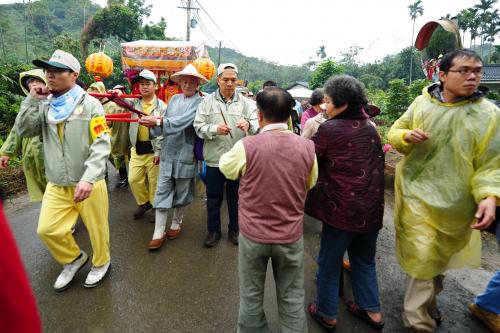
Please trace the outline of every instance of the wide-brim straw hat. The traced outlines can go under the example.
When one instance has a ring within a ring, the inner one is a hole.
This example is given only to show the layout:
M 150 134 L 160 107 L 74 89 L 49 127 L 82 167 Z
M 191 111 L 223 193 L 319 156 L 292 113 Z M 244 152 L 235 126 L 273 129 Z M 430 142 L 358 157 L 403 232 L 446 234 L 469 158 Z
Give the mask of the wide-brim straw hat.
M 195 67 L 191 64 L 188 64 L 183 70 L 175 73 L 170 76 L 170 79 L 174 82 L 178 83 L 181 76 L 190 76 L 198 78 L 200 86 L 201 85 L 202 85 L 208 82 L 208 81 L 203 75 L 199 74 Z

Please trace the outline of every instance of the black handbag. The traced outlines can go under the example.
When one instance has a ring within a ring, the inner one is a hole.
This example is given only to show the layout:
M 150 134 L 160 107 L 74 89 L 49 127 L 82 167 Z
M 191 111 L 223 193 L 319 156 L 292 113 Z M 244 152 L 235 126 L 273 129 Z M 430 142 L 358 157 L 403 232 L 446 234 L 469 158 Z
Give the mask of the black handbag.
M 154 153 L 153 147 L 151 141 L 137 141 L 136 144 L 136 153 L 139 155 L 151 154 Z

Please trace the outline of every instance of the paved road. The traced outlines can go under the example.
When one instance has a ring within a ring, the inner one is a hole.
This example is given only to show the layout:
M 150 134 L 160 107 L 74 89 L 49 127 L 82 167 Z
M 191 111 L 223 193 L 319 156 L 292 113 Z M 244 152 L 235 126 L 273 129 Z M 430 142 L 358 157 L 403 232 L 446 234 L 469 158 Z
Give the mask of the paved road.
M 40 205 L 26 202 L 26 196 L 14 200 L 14 204 L 7 204 L 7 213 L 35 293 L 43 322 L 45 332 L 218 332 L 235 332 L 238 307 L 237 247 L 228 242 L 225 234 L 218 247 L 210 249 L 202 248 L 202 241 L 206 233 L 205 221 L 206 217 L 205 202 L 199 197 L 190 207 L 185 218 L 183 234 L 179 239 L 167 242 L 159 252 L 149 253 L 147 245 L 155 226 L 144 219 L 135 222 L 131 217 L 136 205 L 127 189 L 112 189 L 117 180 L 113 173 L 110 180 L 110 217 L 112 268 L 109 278 L 96 288 L 89 290 L 83 288 L 83 283 L 89 268 L 89 264 L 78 274 L 70 288 L 62 293 L 53 292 L 52 285 L 61 268 L 52 259 L 36 235 L 36 225 Z M 381 297 L 386 323 L 385 332 L 406 332 L 400 317 L 404 292 L 404 275 L 397 264 L 394 254 L 394 239 L 392 223 L 391 193 L 388 192 L 385 225 L 380 235 L 377 255 Z M 466 313 L 466 305 L 472 298 L 472 294 L 451 277 L 446 282 L 445 291 L 439 298 L 439 304 L 446 319 L 437 332 L 488 332 L 485 328 Z M 306 246 L 305 267 L 307 302 L 313 300 L 315 291 L 315 257 L 317 253 L 321 228 L 318 222 L 311 219 L 305 219 L 305 242 Z M 272 273 L 268 271 L 265 309 L 272 332 L 278 332 L 278 322 Z M 341 307 L 338 332 L 373 332 L 370 328 L 349 314 Z M 82 248 L 90 253 L 90 245 L 84 226 L 80 223 L 75 236 Z M 323 332 L 319 326 L 309 321 L 310 332 Z M 346 299 L 351 299 L 349 279 L 346 275 Z M 487 276 L 481 280 L 481 286 L 486 282 Z M 223 225 L 228 225 L 225 218 Z

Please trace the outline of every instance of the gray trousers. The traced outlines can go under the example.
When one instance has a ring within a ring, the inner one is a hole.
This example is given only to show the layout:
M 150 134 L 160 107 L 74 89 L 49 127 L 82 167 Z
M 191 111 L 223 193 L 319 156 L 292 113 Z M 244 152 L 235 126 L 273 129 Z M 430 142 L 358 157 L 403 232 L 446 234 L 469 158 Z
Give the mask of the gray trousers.
M 275 281 L 280 324 L 280 332 L 284 333 L 291 332 L 308 332 L 307 323 L 305 314 L 304 267 L 304 249 L 303 238 L 291 244 L 261 244 L 249 240 L 240 233 L 239 240 L 239 268 L 240 290 L 240 303 L 237 333 L 249 333 L 270 332 L 263 307 L 266 274 L 268 262 L 271 258 L 273 273 Z
M 157 179 L 157 184 L 155 198 L 153 205 L 154 208 L 161 209 L 167 209 L 186 206 L 194 200 L 194 178 L 181 178 L 167 177 L 160 174 Z

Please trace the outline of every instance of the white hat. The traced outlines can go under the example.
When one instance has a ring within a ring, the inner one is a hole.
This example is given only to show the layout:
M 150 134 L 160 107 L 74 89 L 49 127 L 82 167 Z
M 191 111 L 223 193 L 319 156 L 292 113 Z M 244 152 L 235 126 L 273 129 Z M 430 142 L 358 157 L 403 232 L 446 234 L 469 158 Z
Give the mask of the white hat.
M 238 75 L 238 70 L 237 66 L 232 63 L 225 63 L 219 65 L 217 71 L 217 76 L 219 76 L 226 70 L 234 70 Z
M 116 90 L 126 90 L 126 87 L 122 85 L 118 84 L 119 85 L 116 85 L 111 89 Z
M 198 78 L 200 86 L 202 84 L 204 84 L 208 82 L 208 81 L 203 75 L 199 74 L 195 67 L 191 64 L 189 64 L 181 71 L 177 72 L 170 76 L 170 79 L 174 82 L 178 83 L 181 76 L 190 76 Z
M 67 52 L 57 49 L 53 54 L 50 59 L 51 60 L 46 61 L 37 59 L 32 62 L 35 66 L 42 68 L 53 67 L 72 70 L 73 72 L 80 73 L 81 68 L 80 64 L 76 58 L 71 54 Z
M 144 69 L 133 79 L 133 83 L 136 83 L 140 81 L 142 79 L 144 79 L 155 82 L 156 84 L 157 80 L 155 74 L 151 71 L 146 69 Z

